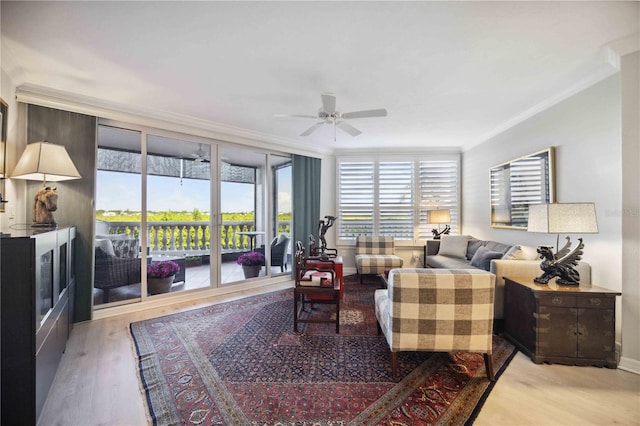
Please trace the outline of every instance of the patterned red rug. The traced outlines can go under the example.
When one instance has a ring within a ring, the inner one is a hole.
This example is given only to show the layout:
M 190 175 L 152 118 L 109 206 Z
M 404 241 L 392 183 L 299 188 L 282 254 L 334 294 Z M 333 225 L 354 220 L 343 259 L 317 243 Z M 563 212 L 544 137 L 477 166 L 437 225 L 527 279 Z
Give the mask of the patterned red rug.
M 372 295 L 379 283 L 371 282 L 360 285 L 355 277 L 346 277 L 345 293 L 342 305 L 340 334 L 335 334 L 335 326 L 330 324 L 303 324 L 299 335 L 293 332 L 293 291 L 285 290 L 131 324 L 130 328 L 138 354 L 139 374 L 146 398 L 151 422 L 158 425 L 181 424 L 225 425 L 347 425 L 398 425 L 471 424 L 493 385 L 486 378 L 482 354 L 460 353 L 453 354 L 413 352 L 399 353 L 400 381 L 394 381 L 391 373 L 390 352 L 384 337 L 377 335 Z M 496 336 L 494 340 L 494 362 L 498 378 L 516 352 L 512 345 Z M 324 305 L 314 309 L 313 315 L 331 315 L 332 307 Z

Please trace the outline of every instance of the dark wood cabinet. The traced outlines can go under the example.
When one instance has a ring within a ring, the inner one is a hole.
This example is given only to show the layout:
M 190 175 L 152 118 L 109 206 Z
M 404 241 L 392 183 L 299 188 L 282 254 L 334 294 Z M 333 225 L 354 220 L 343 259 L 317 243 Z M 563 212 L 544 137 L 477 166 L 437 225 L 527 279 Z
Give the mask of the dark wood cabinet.
M 505 277 L 505 296 L 504 335 L 536 363 L 546 362 L 577 365 L 592 365 L 616 368 L 615 345 L 615 298 L 622 293 L 595 286 L 561 286 L 551 282 L 547 285 L 535 284 L 531 278 Z
M 0 283 L 1 361 L 1 424 L 14 424 L 35 425 L 45 401 L 71 330 L 73 300 L 75 288 L 75 228 L 63 228 L 39 233 L 29 230 L 0 238 L 1 270 Z

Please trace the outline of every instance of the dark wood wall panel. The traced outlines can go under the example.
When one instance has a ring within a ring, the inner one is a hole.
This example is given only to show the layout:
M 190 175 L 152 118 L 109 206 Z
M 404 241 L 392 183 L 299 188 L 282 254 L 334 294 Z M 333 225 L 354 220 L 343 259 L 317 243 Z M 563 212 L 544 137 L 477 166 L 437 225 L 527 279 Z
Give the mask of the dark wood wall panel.
M 97 123 L 97 117 L 33 105 L 27 105 L 27 143 L 45 140 L 57 144 L 65 146 L 71 158 L 82 177 L 81 179 L 54 183 L 50 186 L 56 186 L 59 195 L 58 210 L 53 215 L 60 226 L 75 226 L 77 230 L 76 251 L 76 276 L 75 323 L 91 319 L 92 313 L 93 267 L 94 262 L 93 249 L 95 178 Z M 28 211 L 32 210 L 33 196 L 42 185 L 37 182 L 27 182 L 28 199 Z

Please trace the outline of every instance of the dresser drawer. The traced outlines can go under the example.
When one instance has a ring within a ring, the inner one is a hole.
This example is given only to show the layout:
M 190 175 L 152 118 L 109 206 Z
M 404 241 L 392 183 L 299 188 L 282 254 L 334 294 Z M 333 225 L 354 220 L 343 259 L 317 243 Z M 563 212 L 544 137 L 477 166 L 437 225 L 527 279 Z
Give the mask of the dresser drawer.
M 592 308 L 613 309 L 615 306 L 615 298 L 611 297 L 597 296 L 585 296 L 581 297 L 578 297 L 577 306 L 581 308 Z
M 558 295 L 540 295 L 538 298 L 538 302 L 540 306 L 566 307 L 577 307 L 576 295 L 564 295 L 560 294 Z

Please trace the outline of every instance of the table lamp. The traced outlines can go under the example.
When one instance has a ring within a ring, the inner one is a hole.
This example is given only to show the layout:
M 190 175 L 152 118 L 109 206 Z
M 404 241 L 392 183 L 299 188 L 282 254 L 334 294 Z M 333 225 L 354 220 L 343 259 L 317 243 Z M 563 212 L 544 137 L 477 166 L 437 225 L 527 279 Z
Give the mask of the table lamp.
M 58 197 L 55 187 L 46 187 L 48 181 L 55 182 L 82 178 L 69 156 L 64 146 L 41 141 L 32 143 L 27 145 L 12 174 L 11 178 L 30 180 L 42 180 L 43 184 L 41 189 L 34 196 L 34 219 L 33 226 L 50 227 L 57 226 L 52 214 L 57 208 L 57 201 Z
M 544 274 L 533 281 L 540 284 L 546 284 L 552 278 L 557 276 L 556 284 L 579 285 L 579 273 L 575 268 L 583 253 L 584 244 L 582 238 L 578 238 L 579 244 L 572 250 L 570 238 L 566 237 L 567 241 L 563 248 L 559 249 L 559 233 L 598 233 L 595 207 L 595 203 L 553 203 L 549 204 L 529 205 L 527 232 L 557 233 L 556 253 L 551 252 L 552 247 L 542 246 L 537 249 L 542 260 L 541 267 Z
M 440 210 L 433 210 L 427 211 L 427 217 L 426 221 L 430 224 L 438 224 L 438 229 L 432 229 L 432 234 L 436 240 L 441 238 L 441 235 L 445 234 L 448 235 L 450 231 L 449 223 L 451 222 L 451 217 L 449 209 L 444 209 Z M 440 224 L 446 224 L 444 229 L 441 232 L 440 228 Z

